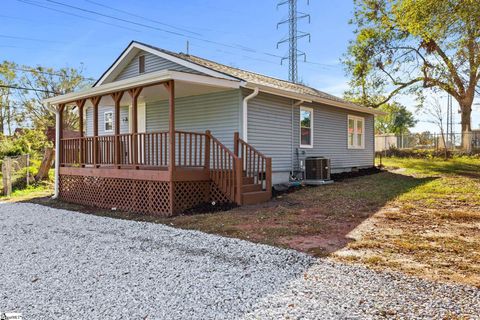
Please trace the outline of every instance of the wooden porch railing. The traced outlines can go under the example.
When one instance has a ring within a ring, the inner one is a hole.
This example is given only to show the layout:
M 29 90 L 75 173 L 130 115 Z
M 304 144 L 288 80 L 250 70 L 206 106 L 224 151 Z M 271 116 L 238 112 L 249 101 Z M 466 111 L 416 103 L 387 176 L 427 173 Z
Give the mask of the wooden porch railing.
M 61 153 L 60 166 L 126 166 L 149 167 L 164 167 L 168 166 L 168 132 L 153 132 L 149 133 L 125 134 L 116 135 L 94 136 L 78 138 L 62 139 L 60 147 Z M 118 144 L 116 143 L 118 138 Z
M 271 194 L 272 188 L 272 158 L 267 157 L 252 146 L 240 138 L 237 131 L 234 135 L 234 153 L 243 160 L 242 173 L 244 177 L 252 178 L 254 184 L 262 185 L 262 189 L 264 189 Z
M 114 166 L 165 167 L 169 165 L 169 132 L 157 132 L 130 134 L 110 135 L 63 139 L 61 141 L 61 166 L 87 165 L 100 166 Z M 206 156 L 207 134 L 182 131 L 176 131 L 175 148 L 176 152 L 175 159 L 175 166 L 180 167 L 206 167 Z M 116 141 L 118 138 L 118 151 Z M 97 150 L 94 149 L 96 144 Z
M 200 133 L 181 131 L 175 131 L 176 136 L 175 139 L 176 161 L 175 165 L 178 167 L 205 167 L 205 154 L 207 135 L 206 133 Z
M 209 137 L 211 151 L 210 154 L 210 175 L 211 179 L 224 194 L 232 201 L 236 202 L 237 204 L 241 204 L 242 170 L 242 161 L 231 151 L 207 131 L 207 137 Z
M 238 137 L 238 132 L 234 137 L 234 153 L 230 150 L 217 139 L 208 131 L 200 133 L 181 131 L 175 131 L 175 167 L 184 168 L 203 168 L 208 171 L 211 179 L 225 196 L 238 204 L 242 204 L 242 188 L 244 177 L 251 178 L 251 183 L 259 185 L 270 194 L 272 186 L 272 165 L 271 158 L 267 157 L 250 145 Z M 169 133 L 165 131 L 144 133 L 112 135 L 62 139 L 60 143 L 60 165 L 64 166 L 134 168 L 151 168 L 166 169 L 170 164 L 170 144 Z

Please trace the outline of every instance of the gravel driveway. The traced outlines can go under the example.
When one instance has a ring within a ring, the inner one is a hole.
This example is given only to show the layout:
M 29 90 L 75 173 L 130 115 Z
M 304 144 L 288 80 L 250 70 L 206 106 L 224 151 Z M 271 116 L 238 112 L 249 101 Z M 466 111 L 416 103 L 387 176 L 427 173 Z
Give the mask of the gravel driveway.
M 55 209 L 32 204 L 0 204 L 0 312 L 9 311 L 21 312 L 26 319 L 315 319 L 442 318 L 448 315 L 469 315 L 471 319 L 480 319 L 480 289 L 456 285 L 443 285 L 395 274 L 374 272 L 361 267 L 344 265 L 310 257 L 301 253 L 190 231 L 180 230 L 157 224 L 120 220 Z

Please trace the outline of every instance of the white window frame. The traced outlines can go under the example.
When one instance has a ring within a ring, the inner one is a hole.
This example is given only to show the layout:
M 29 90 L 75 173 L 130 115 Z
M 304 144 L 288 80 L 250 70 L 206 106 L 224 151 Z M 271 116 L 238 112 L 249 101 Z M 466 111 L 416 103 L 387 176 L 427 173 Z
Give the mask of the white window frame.
M 348 149 L 365 149 L 365 118 L 360 116 L 348 115 L 347 120 L 347 145 Z M 358 140 L 357 137 L 357 124 L 359 120 L 361 121 L 362 125 L 362 134 L 361 145 L 356 144 Z M 354 121 L 353 135 L 354 133 L 353 140 L 353 145 L 350 145 L 349 140 L 349 131 L 348 133 L 350 120 Z
M 301 106 L 300 108 L 299 115 L 299 134 L 300 148 L 313 148 L 314 142 L 314 112 L 313 108 Z M 310 127 L 311 136 L 310 139 L 310 144 L 302 144 L 302 130 L 301 115 L 302 111 L 305 111 L 310 112 L 311 116 Z
M 103 120 L 104 124 L 103 128 L 105 133 L 112 133 L 114 130 L 114 118 L 113 111 L 107 111 L 105 112 L 104 113 L 104 118 Z M 107 119 L 106 115 L 108 114 L 111 114 L 111 119 L 112 128 L 111 130 L 107 130 L 106 127 L 107 123 Z

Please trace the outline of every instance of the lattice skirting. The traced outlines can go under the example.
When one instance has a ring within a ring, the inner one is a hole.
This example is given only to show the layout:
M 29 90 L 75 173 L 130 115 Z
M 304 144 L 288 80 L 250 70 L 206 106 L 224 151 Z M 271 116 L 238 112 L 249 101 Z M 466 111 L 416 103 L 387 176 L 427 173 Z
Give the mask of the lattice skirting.
M 60 175 L 59 184 L 59 197 L 64 201 L 108 209 L 115 208 L 120 210 L 152 215 L 171 216 L 204 203 L 214 201 L 218 203 L 230 202 L 226 196 L 210 181 L 175 182 L 159 181 L 151 181 L 115 178 L 107 178 L 90 176 Z M 173 194 L 173 202 L 169 197 Z

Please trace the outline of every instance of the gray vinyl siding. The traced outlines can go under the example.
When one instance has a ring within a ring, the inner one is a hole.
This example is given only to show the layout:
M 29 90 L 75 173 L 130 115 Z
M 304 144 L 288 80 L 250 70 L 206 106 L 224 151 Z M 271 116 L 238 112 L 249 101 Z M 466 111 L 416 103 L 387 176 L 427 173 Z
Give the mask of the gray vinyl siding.
M 336 107 L 312 103 L 303 105 L 314 109 L 313 124 L 314 128 L 313 137 L 313 148 L 300 148 L 300 106 L 294 106 L 294 101 L 290 99 L 261 93 L 248 103 L 248 142 L 260 151 L 272 158 L 272 167 L 274 172 L 295 171 L 299 169 L 299 161 L 308 156 L 322 156 L 331 159 L 331 166 L 333 171 L 344 171 L 354 167 L 368 167 L 373 165 L 374 159 L 374 119 L 373 115 L 350 111 Z M 365 121 L 365 149 L 347 149 L 347 118 L 349 114 L 364 117 Z M 250 92 L 243 91 L 243 96 L 247 96 Z
M 300 133 L 299 129 L 300 113 L 300 106 L 294 108 L 294 142 L 295 150 L 299 147 L 298 158 L 296 153 L 294 157 L 295 166 L 299 165 L 297 161 L 309 156 L 322 156 L 331 159 L 331 167 L 333 171 L 340 171 L 354 167 L 366 167 L 373 166 L 374 160 L 374 116 L 372 115 L 351 111 L 335 107 L 314 103 L 310 104 L 304 104 L 304 106 L 313 108 L 314 112 L 313 121 L 314 125 L 313 140 L 313 148 L 299 148 L 300 144 Z M 365 118 L 365 149 L 348 149 L 347 140 L 347 133 L 348 115 L 353 115 Z
M 193 73 L 197 74 L 201 74 L 201 73 L 158 56 L 147 52 L 139 52 L 130 62 L 120 73 L 115 79 L 114 81 L 122 80 L 140 75 L 139 72 L 139 61 L 138 57 L 141 55 L 145 55 L 145 73 L 148 73 L 163 70 L 172 70 Z
M 291 171 L 292 167 L 292 100 L 277 96 L 262 93 L 248 102 L 248 143 L 252 144 L 256 149 L 268 156 L 272 157 L 272 171 Z
M 219 92 L 201 95 L 177 98 L 175 100 L 175 125 L 177 130 L 197 132 L 204 132 L 209 129 L 216 138 L 233 150 L 233 136 L 235 131 L 239 131 L 240 125 L 239 111 L 241 99 L 240 90 L 230 90 Z M 162 100 L 164 101 L 146 102 L 146 132 L 168 130 L 169 115 L 168 110 L 168 100 Z
M 98 131 L 99 135 L 110 135 L 115 133 L 113 132 L 105 132 L 104 127 L 104 120 L 105 112 L 113 112 L 113 129 L 115 126 L 115 120 L 116 122 L 115 114 L 113 106 L 99 106 L 98 115 Z M 86 118 L 85 122 L 86 130 L 86 136 L 93 136 L 93 108 L 91 107 L 86 109 Z M 121 106 L 120 114 L 121 120 L 129 117 L 129 110 L 128 106 Z M 120 121 L 120 133 L 129 133 L 129 128 L 128 121 Z

